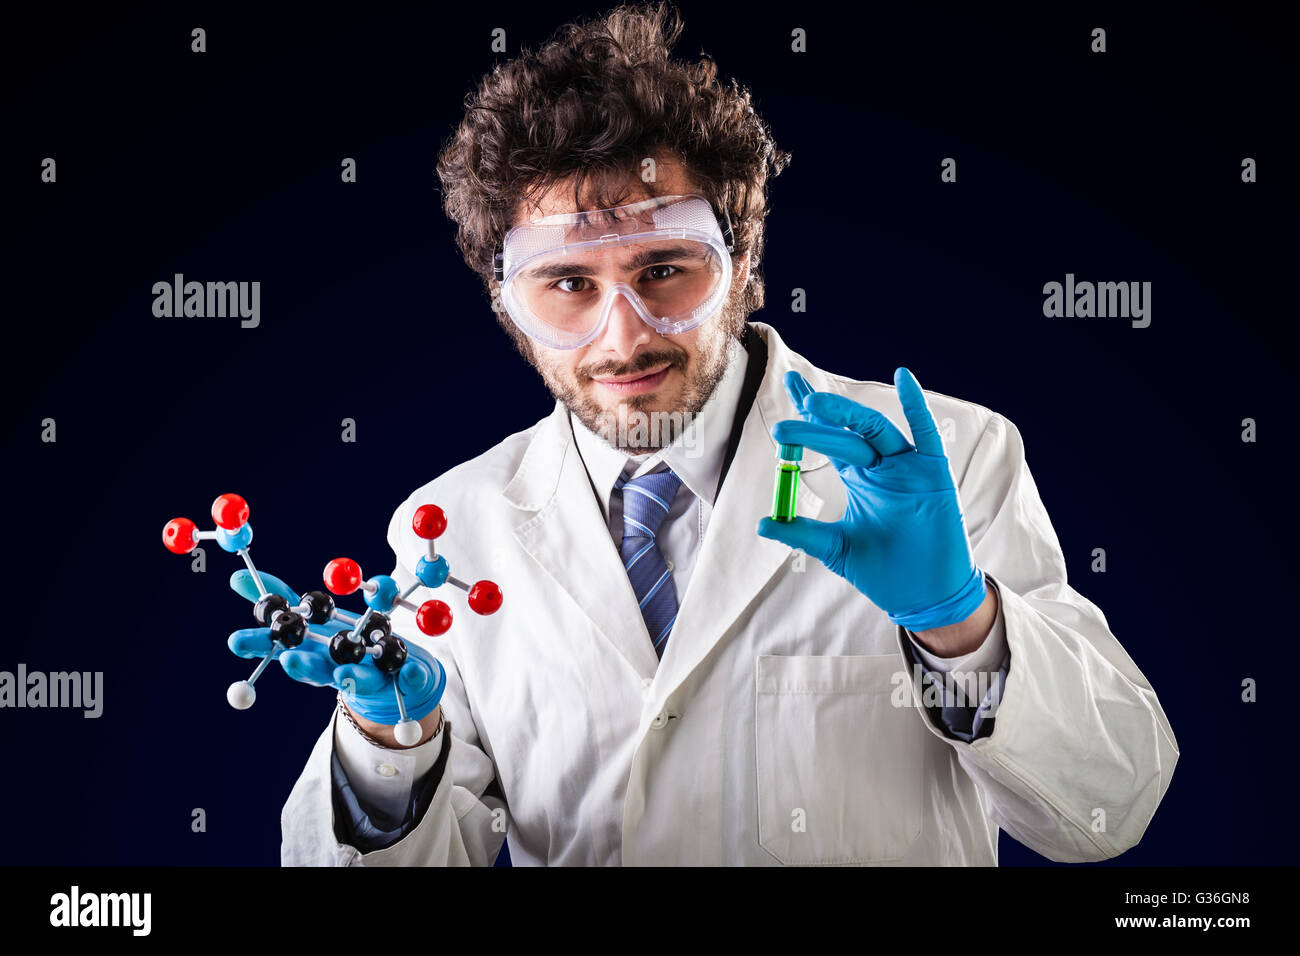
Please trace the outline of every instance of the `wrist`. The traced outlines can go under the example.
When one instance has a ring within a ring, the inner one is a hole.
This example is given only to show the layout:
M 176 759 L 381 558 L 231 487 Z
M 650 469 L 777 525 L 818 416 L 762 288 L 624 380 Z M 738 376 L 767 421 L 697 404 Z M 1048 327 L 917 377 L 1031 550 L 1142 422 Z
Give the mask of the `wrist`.
M 944 658 L 962 657 L 977 650 L 987 638 L 996 620 L 999 609 L 999 599 L 996 587 L 986 587 L 983 601 L 968 617 L 959 622 L 941 627 L 912 632 L 918 643 L 931 653 Z
M 387 749 L 402 750 L 420 746 L 437 736 L 443 728 L 443 715 L 440 705 L 420 719 L 421 734 L 419 739 L 415 744 L 405 745 L 397 742 L 393 725 L 381 723 L 367 718 L 352 710 L 340 691 L 338 698 L 340 715 L 350 723 L 360 735 L 373 745 Z
M 949 598 L 934 606 L 913 611 L 889 614 L 891 622 L 915 633 L 939 629 L 963 623 L 986 603 L 988 590 L 982 571 L 976 566 L 961 588 Z
M 446 673 L 440 662 L 432 657 L 421 661 L 422 668 L 413 668 L 410 660 L 385 690 L 362 694 L 357 694 L 354 687 L 348 688 L 346 679 L 340 691 L 350 712 L 376 725 L 395 725 L 405 718 L 425 724 L 425 718 L 438 707 L 446 685 Z

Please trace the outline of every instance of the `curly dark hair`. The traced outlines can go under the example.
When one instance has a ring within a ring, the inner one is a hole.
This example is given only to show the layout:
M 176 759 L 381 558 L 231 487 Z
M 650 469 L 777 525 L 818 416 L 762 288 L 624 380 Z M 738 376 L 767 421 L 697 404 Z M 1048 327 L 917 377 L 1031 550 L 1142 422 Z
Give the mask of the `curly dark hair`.
M 597 18 L 561 26 L 543 46 L 496 66 L 466 99 L 464 118 L 442 150 L 437 166 L 447 215 L 458 225 L 457 243 L 468 265 L 482 277 L 490 295 L 493 291 L 493 256 L 520 205 L 572 176 L 576 209 L 582 189 L 591 187 L 598 209 L 620 204 L 644 158 L 671 154 L 698 185 L 698 191 L 731 218 L 735 241 L 733 264 L 748 252 L 751 272 L 737 302 L 745 315 L 762 307 L 765 296 L 759 270 L 768 204 L 768 180 L 786 167 L 791 157 L 776 147 L 767 124 L 755 112 L 748 89 L 719 81 L 717 65 L 705 56 L 692 63 L 670 58 L 669 52 L 683 29 L 681 18 L 671 3 L 619 7 Z

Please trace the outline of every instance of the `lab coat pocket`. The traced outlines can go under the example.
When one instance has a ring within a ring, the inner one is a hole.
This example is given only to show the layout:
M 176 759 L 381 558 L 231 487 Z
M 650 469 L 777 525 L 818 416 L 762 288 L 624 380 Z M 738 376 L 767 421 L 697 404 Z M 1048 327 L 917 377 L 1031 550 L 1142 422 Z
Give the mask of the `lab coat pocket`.
M 886 863 L 902 859 L 921 832 L 923 807 L 924 727 L 910 707 L 895 707 L 891 701 L 897 673 L 907 673 L 901 655 L 841 656 L 761 656 L 756 661 L 756 749 L 759 843 L 784 864 Z

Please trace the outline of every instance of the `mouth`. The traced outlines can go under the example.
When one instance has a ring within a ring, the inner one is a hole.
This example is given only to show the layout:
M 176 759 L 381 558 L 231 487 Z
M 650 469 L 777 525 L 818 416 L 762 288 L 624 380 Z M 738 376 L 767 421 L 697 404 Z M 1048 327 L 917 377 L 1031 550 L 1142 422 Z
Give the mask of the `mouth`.
M 657 370 L 635 376 L 619 378 L 593 379 L 599 385 L 617 394 L 622 395 L 644 393 L 652 390 L 659 386 L 666 378 L 671 369 L 671 364 L 665 364 Z

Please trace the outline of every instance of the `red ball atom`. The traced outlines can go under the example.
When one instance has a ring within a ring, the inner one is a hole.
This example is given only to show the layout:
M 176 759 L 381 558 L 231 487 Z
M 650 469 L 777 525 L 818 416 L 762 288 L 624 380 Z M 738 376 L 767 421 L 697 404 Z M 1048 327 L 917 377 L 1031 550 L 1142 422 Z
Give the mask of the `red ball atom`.
M 229 531 L 239 530 L 247 521 L 249 517 L 249 507 L 246 501 L 240 495 L 228 493 L 219 496 L 213 503 L 211 513 L 213 520 L 219 527 Z
M 168 550 L 177 554 L 187 554 L 195 549 L 196 544 L 194 536 L 196 529 L 194 522 L 186 518 L 178 517 L 168 522 L 163 529 L 162 536 L 163 543 Z
M 416 624 L 422 632 L 428 635 L 440 635 L 448 631 L 452 623 L 452 614 L 450 608 L 445 602 L 438 600 L 428 600 L 421 605 L 416 616 Z
M 468 602 L 472 610 L 481 615 L 488 615 L 494 613 L 502 606 L 503 598 L 500 588 L 494 583 L 488 580 L 482 580 L 475 583 L 468 594 Z
M 336 558 L 328 563 L 324 570 L 323 577 L 325 585 L 331 593 L 342 596 L 351 594 L 358 590 L 363 580 L 361 569 L 356 562 L 348 558 Z
M 414 514 L 412 523 L 414 531 L 418 537 L 428 540 L 435 539 L 443 534 L 447 525 L 447 519 L 442 509 L 435 505 L 427 504 L 419 507 Z

